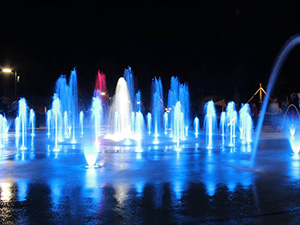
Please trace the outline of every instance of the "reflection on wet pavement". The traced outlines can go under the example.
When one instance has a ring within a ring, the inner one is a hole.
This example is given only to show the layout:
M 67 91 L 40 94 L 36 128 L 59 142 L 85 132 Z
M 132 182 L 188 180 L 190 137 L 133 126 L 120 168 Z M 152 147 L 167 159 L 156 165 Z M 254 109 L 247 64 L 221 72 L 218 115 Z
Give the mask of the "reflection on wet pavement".
M 300 158 L 292 156 L 287 140 L 265 140 L 261 141 L 254 169 L 248 168 L 251 149 L 244 147 L 206 150 L 198 143 L 186 144 L 179 153 L 174 151 L 172 145 L 164 146 L 148 146 L 141 152 L 135 152 L 134 147 L 114 146 L 104 146 L 97 156 L 97 160 L 101 167 L 97 169 L 85 169 L 86 163 L 83 150 L 80 145 L 65 145 L 60 152 L 52 152 L 45 139 L 36 137 L 32 148 L 25 151 L 15 150 L 8 142 L 7 148 L 3 149 L 0 164 L 0 224 L 7 224 L 189 224 L 295 224 L 299 223 L 300 201 L 299 196 Z

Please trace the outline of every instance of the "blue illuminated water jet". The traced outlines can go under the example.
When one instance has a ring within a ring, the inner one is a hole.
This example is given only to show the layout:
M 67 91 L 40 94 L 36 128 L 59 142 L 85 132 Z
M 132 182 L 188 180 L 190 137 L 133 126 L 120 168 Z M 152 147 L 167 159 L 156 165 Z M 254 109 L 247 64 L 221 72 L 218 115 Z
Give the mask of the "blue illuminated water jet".
M 273 89 L 279 73 L 284 62 L 287 56 L 293 48 L 299 44 L 300 42 L 300 36 L 298 35 L 294 36 L 287 41 L 284 45 L 279 54 L 273 66 L 273 67 L 267 87 L 266 93 L 268 93 L 268 95 L 271 95 Z M 256 127 L 256 132 L 253 144 L 253 149 L 251 157 L 251 167 L 255 166 L 254 165 L 256 154 L 258 147 L 261 131 L 266 111 L 269 99 L 267 96 L 264 96 L 263 105 L 262 103 L 260 114 Z
M 161 80 L 159 77 L 157 80 L 156 76 L 152 81 L 152 118 L 154 129 L 154 136 L 157 137 L 158 137 L 161 130 L 163 118 L 164 108 L 163 93 L 163 89 Z

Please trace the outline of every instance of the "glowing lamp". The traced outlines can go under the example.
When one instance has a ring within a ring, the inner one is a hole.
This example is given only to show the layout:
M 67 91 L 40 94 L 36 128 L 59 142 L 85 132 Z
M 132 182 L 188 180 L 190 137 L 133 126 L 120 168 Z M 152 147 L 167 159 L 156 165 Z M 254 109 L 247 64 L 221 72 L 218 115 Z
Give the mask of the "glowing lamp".
M 4 68 L 3 70 L 2 68 L 2 72 L 7 73 L 11 73 L 12 71 L 12 70 L 8 68 Z

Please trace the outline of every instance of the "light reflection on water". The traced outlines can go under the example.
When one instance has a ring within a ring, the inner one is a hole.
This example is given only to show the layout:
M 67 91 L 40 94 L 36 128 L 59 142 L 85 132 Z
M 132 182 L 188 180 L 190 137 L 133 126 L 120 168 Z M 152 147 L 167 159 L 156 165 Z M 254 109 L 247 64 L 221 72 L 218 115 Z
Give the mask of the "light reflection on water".
M 34 209 L 46 210 L 42 215 L 54 213 L 57 217 L 58 223 L 70 216 L 76 218 L 78 223 L 85 224 L 84 218 L 93 218 L 113 224 L 117 224 L 121 221 L 132 224 L 137 223 L 146 223 L 150 221 L 165 224 L 175 223 L 177 217 L 184 218 L 203 218 L 204 221 L 211 217 L 218 217 L 218 211 L 225 218 L 238 214 L 253 215 L 262 212 L 260 201 L 265 201 L 266 197 L 258 193 L 265 192 L 264 187 L 269 178 L 268 172 L 279 168 L 292 179 L 296 180 L 300 178 L 300 157 L 289 155 L 284 152 L 274 153 L 275 157 L 271 159 L 269 155 L 265 156 L 261 174 L 245 169 L 251 152 L 251 146 L 240 146 L 234 149 L 229 148 L 208 150 L 204 149 L 197 143 L 183 146 L 181 152 L 175 152 L 173 144 L 162 146 L 146 146 L 142 151 L 138 151 L 133 147 L 127 146 L 101 147 L 101 152 L 96 152 L 97 160 L 102 166 L 97 169 L 84 169 L 86 163 L 83 150 L 79 147 L 74 145 L 63 145 L 60 152 L 53 152 L 51 146 L 43 143 L 43 149 L 35 142 L 35 150 L 29 149 L 25 151 L 15 150 L 15 154 L 8 160 L 1 161 L 2 172 L 0 178 L 1 207 L 17 207 L 8 213 L 20 213 L 21 209 L 14 205 L 6 206 L 5 203 L 22 203 L 23 209 L 28 213 L 24 217 L 26 221 L 32 221 Z M 255 185 L 259 177 L 267 178 L 262 185 Z M 283 201 L 278 201 L 278 211 L 282 209 Z M 273 167 L 265 169 L 266 160 Z M 275 197 L 280 199 L 286 193 L 280 193 Z M 16 181 L 7 182 L 7 176 Z M 271 192 L 274 185 L 272 184 L 267 187 Z M 39 222 L 43 221 L 42 217 L 35 220 Z M 230 205 L 231 210 L 223 209 Z M 295 192 L 300 189 L 296 185 Z M 190 220 L 195 223 L 199 223 L 199 221 Z M 166 212 L 168 220 L 164 216 Z M 290 181 L 286 178 L 285 182 Z M 232 198 L 236 199 L 233 203 Z M 279 163 L 280 167 L 275 163 Z

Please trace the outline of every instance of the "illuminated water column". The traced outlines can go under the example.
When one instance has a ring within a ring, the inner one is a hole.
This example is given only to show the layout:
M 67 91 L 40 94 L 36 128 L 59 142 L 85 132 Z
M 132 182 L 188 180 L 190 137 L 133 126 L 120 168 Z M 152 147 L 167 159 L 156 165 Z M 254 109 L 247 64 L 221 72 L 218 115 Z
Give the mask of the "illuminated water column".
M 61 106 L 60 99 L 58 98 L 56 94 L 55 94 L 53 98 L 52 106 L 51 110 L 52 114 L 51 116 L 53 125 L 54 133 L 54 151 L 58 151 L 60 150 L 58 147 L 58 142 L 63 140 L 62 137 L 62 123 Z
M 97 145 L 99 144 L 99 140 L 98 139 L 101 135 L 101 124 L 103 112 L 102 106 L 101 102 L 100 97 L 93 97 L 92 106 L 92 122 L 94 129 L 95 144 Z
M 22 150 L 26 150 L 27 148 L 26 144 L 27 130 L 27 116 L 28 112 L 27 105 L 25 98 L 20 98 L 19 102 L 18 115 L 18 116 L 20 123 L 21 139 L 22 143 L 20 149 Z
M 51 133 L 51 110 L 47 110 L 46 117 L 47 130 L 47 134 L 48 138 L 50 137 Z
M 30 116 L 29 122 L 30 127 L 31 125 L 31 136 L 35 136 L 35 113 L 33 109 L 30 109 L 29 116 L 30 114 L 29 118 Z
M 226 122 L 228 127 L 229 125 L 229 147 L 234 147 L 235 145 L 236 130 L 237 122 L 237 113 L 235 107 L 235 103 L 231 101 L 231 102 L 228 103 L 226 110 Z
M 64 121 L 63 125 L 64 129 L 63 127 L 64 131 L 64 138 L 68 139 L 70 136 L 69 131 L 68 116 L 68 112 L 66 111 L 64 111 L 63 116 L 63 123 Z
M 239 115 L 239 123 L 240 135 L 240 139 L 242 144 L 251 143 L 252 141 L 252 134 L 253 124 L 252 119 L 250 113 L 250 109 L 249 104 L 244 104 L 240 110 Z
M 174 111 L 174 117 L 175 119 L 173 121 L 173 141 L 177 143 L 176 150 L 180 150 L 180 140 L 182 136 L 182 129 L 184 130 L 183 118 L 183 114 L 181 110 L 181 103 L 178 101 L 175 106 Z
M 8 127 L 7 120 L 1 113 L 0 115 L 0 147 L 1 149 L 4 145 L 4 138 L 5 140 L 8 136 Z
M 152 117 L 150 112 L 148 112 L 147 115 L 147 123 L 148 133 L 150 136 L 151 133 L 151 129 Z
M 74 68 L 71 72 L 69 82 L 68 84 L 67 81 L 66 76 L 62 75 L 59 78 L 56 82 L 56 84 L 55 93 L 60 100 L 61 105 L 60 110 L 61 110 L 60 114 L 63 115 L 65 111 L 67 112 L 68 126 L 71 131 L 71 137 L 72 135 L 71 143 L 76 143 L 75 130 L 79 120 L 78 119 L 78 91 L 77 78 L 77 74 L 75 69 Z
M 82 138 L 84 133 L 83 128 L 83 123 L 84 115 L 83 111 L 80 111 L 79 116 L 80 120 L 79 124 L 80 122 L 80 132 Z
M 205 116 L 204 125 L 206 132 L 207 149 L 212 149 L 213 147 L 213 135 L 215 131 L 216 125 L 216 115 L 214 103 L 211 99 L 211 101 L 207 102 L 205 106 Z
M 165 112 L 163 117 L 164 129 L 164 134 L 167 135 L 168 131 L 168 115 L 169 117 L 168 112 Z
M 194 132 L 196 139 L 198 137 L 199 133 L 199 120 L 197 116 L 196 116 L 194 120 Z
M 222 140 L 221 147 L 223 149 L 225 145 L 225 138 L 226 122 L 226 112 L 221 112 L 220 124 L 220 128 Z
M 111 138 L 117 141 L 122 140 L 127 138 L 131 138 L 132 133 L 131 132 L 131 104 L 129 92 L 127 87 L 127 83 L 123 77 L 121 77 L 118 81 L 115 94 L 110 110 L 109 119 L 109 134 L 108 138 Z
M 158 78 L 157 80 L 156 76 L 152 81 L 152 117 L 154 129 L 154 136 L 157 137 L 158 137 L 161 130 L 162 123 L 164 110 L 163 93 L 163 89 L 162 85 L 161 78 Z

